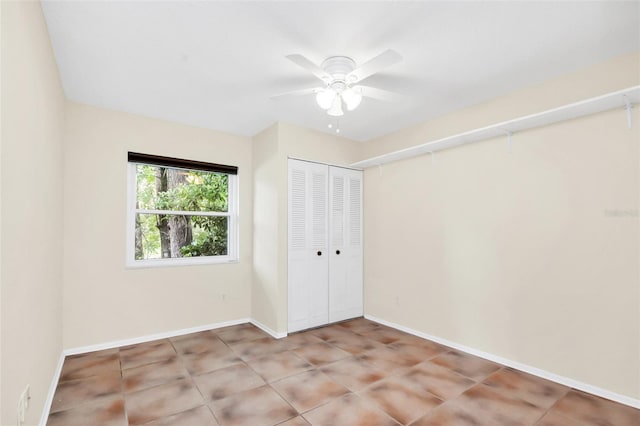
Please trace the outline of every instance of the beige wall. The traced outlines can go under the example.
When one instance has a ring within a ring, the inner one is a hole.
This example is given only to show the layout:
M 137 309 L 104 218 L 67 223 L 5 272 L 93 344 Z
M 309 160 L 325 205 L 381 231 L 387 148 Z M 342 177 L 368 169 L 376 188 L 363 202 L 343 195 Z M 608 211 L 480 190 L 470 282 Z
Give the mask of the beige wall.
M 627 129 L 625 111 L 620 109 L 514 134 L 512 153 L 508 153 L 505 137 L 436 153 L 436 164 L 426 155 L 365 171 L 365 313 L 413 329 L 634 398 L 640 398 L 640 321 L 639 226 L 638 222 L 640 113 L 635 107 L 633 130 Z M 640 57 L 637 53 L 431 121 L 367 144 L 368 155 L 437 138 L 568 102 L 639 84 Z M 630 212 L 623 216 L 615 216 L 616 211 Z
M 278 217 L 278 199 L 280 195 L 279 180 L 280 174 L 278 156 L 278 143 L 279 125 L 276 123 L 253 138 L 253 173 L 254 179 L 253 208 L 253 276 L 251 297 L 252 301 L 252 318 L 275 331 L 278 327 L 279 303 L 281 303 L 278 286 L 279 278 L 278 260 L 281 255 L 278 251 L 279 226 Z
M 65 247 L 64 266 L 65 280 L 64 303 L 64 347 L 69 348 L 101 343 L 249 317 L 251 308 L 252 250 L 252 171 L 251 140 L 247 138 L 68 102 L 65 135 L 64 205 Z M 237 263 L 210 265 L 131 269 L 125 269 L 127 177 L 127 151 L 132 151 L 239 166 L 239 191 L 240 257 Z
M 2 121 L 0 170 L 2 254 L 0 265 L 0 276 L 2 372 L 0 388 L 2 393 L 0 425 L 15 425 L 16 407 L 20 394 L 28 384 L 31 388 L 31 404 L 26 414 L 26 425 L 34 425 L 38 423 L 62 348 L 62 214 L 63 210 L 62 177 L 62 135 L 64 98 L 40 5 L 34 2 L 1 2 L 2 60 Z
M 338 165 L 347 165 L 357 160 L 360 153 L 361 143 L 283 123 L 278 123 L 254 138 L 255 195 L 254 225 L 263 225 L 254 229 L 254 255 L 255 271 L 253 287 L 253 314 L 256 319 L 279 334 L 287 332 L 287 229 L 288 169 L 287 161 L 289 157 Z M 259 188 L 268 188 L 268 196 L 259 193 Z M 268 222 L 262 215 L 268 211 Z

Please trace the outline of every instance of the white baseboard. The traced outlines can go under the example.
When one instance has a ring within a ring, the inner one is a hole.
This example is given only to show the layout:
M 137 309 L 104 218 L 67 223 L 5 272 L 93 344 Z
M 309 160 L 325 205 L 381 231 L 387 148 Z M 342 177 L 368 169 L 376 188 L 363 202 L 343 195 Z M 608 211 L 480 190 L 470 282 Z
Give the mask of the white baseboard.
M 485 352 L 435 336 L 425 333 L 373 316 L 364 314 L 365 318 L 381 324 L 449 347 L 495 362 L 499 363 L 544 379 L 551 381 L 598 396 L 626 405 L 636 408 L 640 408 L 640 400 L 636 399 L 569 378 L 534 367 L 514 361 L 489 353 Z
M 265 332 L 269 334 L 276 339 L 280 339 L 286 337 L 288 335 L 285 331 L 284 333 L 278 332 L 275 331 L 255 319 L 251 319 L 250 321 L 251 323 Z
M 115 348 L 129 345 L 136 344 L 162 339 L 188 334 L 197 332 L 210 330 L 224 327 L 246 323 L 251 321 L 248 317 L 240 319 L 222 322 L 165 332 L 142 336 L 127 339 L 92 345 L 67 349 L 63 350 L 63 355 L 67 356 L 102 350 Z
M 42 412 L 41 418 L 39 424 L 41 426 L 46 426 L 55 393 L 60 376 L 64 361 L 65 357 L 64 353 L 61 353 L 56 369 L 54 373 L 44 405 Z

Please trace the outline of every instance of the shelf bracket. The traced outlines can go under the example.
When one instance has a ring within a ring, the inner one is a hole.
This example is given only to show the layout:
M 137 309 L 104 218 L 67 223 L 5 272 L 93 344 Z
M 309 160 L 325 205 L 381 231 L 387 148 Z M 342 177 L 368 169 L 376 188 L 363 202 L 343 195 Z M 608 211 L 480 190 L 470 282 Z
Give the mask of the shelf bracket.
M 505 129 L 499 129 L 503 132 L 504 132 L 507 137 L 507 148 L 509 153 L 511 153 L 512 149 L 512 140 L 513 132 Z
M 628 129 L 632 129 L 632 110 L 633 106 L 630 102 L 628 97 L 625 93 L 625 95 L 623 95 L 625 102 L 625 107 L 627 119 L 627 123 Z

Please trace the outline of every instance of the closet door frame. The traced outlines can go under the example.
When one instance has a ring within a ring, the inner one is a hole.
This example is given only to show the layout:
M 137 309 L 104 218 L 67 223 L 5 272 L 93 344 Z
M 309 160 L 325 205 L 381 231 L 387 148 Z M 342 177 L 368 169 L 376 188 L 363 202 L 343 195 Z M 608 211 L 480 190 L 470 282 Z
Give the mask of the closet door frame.
M 329 280 L 328 233 L 328 165 L 289 159 L 288 168 L 288 331 L 292 332 L 328 324 L 329 320 L 328 291 Z M 304 183 L 300 182 L 304 175 Z
M 288 268 L 288 332 L 293 332 L 361 316 L 363 311 L 362 195 L 363 173 L 359 170 L 308 161 L 288 158 L 288 222 L 287 226 Z M 334 178 L 342 179 L 342 184 L 334 187 Z M 358 212 L 351 212 L 355 207 Z M 341 194 L 335 193 L 341 189 Z

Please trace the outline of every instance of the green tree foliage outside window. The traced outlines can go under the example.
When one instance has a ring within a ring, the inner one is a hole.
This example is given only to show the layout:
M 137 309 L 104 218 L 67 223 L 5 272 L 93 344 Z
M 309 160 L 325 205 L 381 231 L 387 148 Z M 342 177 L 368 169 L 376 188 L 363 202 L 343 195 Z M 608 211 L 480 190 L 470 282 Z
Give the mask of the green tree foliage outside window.
M 228 255 L 228 216 L 215 216 L 198 214 L 198 212 L 228 213 L 229 178 L 226 174 L 180 169 L 142 164 L 136 164 L 136 183 L 137 187 L 135 233 L 135 260 L 167 258 Z M 164 210 L 166 214 L 144 212 L 149 210 Z M 190 214 L 170 214 L 176 211 Z

